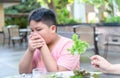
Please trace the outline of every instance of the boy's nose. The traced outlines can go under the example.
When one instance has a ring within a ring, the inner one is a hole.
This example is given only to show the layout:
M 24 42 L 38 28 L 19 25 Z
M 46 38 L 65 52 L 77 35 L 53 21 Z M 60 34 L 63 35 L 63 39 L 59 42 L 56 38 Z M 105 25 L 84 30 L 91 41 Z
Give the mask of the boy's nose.
M 38 35 L 38 33 L 34 31 L 35 32 L 31 32 L 32 35 Z

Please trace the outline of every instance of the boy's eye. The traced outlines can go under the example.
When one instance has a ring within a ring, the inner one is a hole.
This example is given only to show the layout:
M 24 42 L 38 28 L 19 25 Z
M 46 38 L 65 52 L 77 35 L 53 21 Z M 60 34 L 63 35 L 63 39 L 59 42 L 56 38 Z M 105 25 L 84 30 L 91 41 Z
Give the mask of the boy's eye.
M 37 31 L 40 31 L 42 29 L 37 29 Z
M 31 32 L 34 32 L 32 29 Z

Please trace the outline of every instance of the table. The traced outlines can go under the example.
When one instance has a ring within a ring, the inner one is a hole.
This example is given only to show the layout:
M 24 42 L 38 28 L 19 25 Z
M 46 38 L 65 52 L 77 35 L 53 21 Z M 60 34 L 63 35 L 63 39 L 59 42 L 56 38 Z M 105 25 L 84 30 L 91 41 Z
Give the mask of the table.
M 100 78 L 120 78 L 120 75 L 116 74 L 102 74 L 101 73 Z
M 22 29 L 19 29 L 20 34 L 22 34 L 22 35 L 26 42 L 27 42 L 27 37 L 31 31 L 30 29 L 26 28 Z
M 99 78 L 120 78 L 120 75 L 116 74 L 107 74 L 101 73 L 103 74 L 99 74 Z M 22 75 L 18 75 L 6 77 L 3 78 L 32 78 L 32 74 L 23 74 Z M 58 72 L 57 76 L 58 75 L 62 75 L 65 76 L 60 78 L 70 78 L 71 74 L 72 75 L 74 74 L 70 71 L 66 71 L 64 72 Z M 92 76 L 91 78 L 93 78 Z
M 20 32 L 28 32 L 32 31 L 28 28 L 23 28 L 25 29 L 19 29 Z

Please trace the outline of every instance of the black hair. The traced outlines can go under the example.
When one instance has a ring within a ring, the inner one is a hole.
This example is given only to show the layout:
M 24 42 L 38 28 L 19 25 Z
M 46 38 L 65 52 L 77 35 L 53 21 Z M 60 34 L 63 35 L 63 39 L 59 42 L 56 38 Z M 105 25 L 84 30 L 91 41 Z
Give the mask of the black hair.
M 28 20 L 29 24 L 31 20 L 33 20 L 37 22 L 42 22 L 47 25 L 49 26 L 54 25 L 56 25 L 56 18 L 55 14 L 52 10 L 44 8 L 38 8 L 34 10 L 30 13 L 30 14 L 28 18 Z

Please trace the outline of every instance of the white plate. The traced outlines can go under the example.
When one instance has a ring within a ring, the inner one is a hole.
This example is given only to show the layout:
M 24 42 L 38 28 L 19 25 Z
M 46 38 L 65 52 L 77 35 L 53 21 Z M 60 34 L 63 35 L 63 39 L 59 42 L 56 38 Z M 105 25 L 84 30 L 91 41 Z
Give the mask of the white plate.
M 8 76 L 3 78 L 20 78 L 22 76 L 18 75 L 13 75 L 15 76 Z
M 68 78 L 71 78 L 69 77 L 74 75 L 73 71 L 64 71 L 62 72 L 58 72 L 55 74 L 59 77 Z M 93 73 L 94 74 L 102 74 L 102 72 L 90 72 L 90 76 L 92 76 L 89 78 L 92 78 Z
M 64 78 L 70 78 L 70 76 L 74 75 L 73 71 L 65 71 L 61 72 L 57 72 L 56 75 Z
M 57 77 L 69 78 L 71 78 L 69 77 L 74 75 L 73 71 L 62 71 L 64 72 L 50 73 L 53 74 L 59 76 Z M 3 78 L 31 78 L 31 74 L 20 74 L 22 75 L 17 75 L 5 77 Z M 90 72 L 91 75 L 96 74 L 102 74 L 102 72 Z
M 16 75 L 4 77 L 5 78 L 31 78 L 31 74 L 23 74 L 19 75 Z

